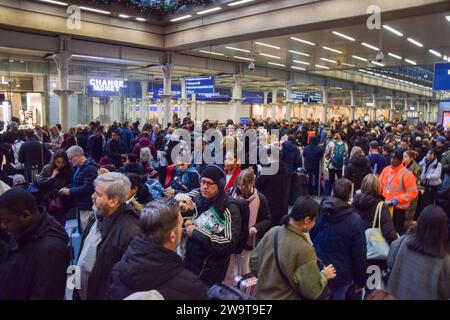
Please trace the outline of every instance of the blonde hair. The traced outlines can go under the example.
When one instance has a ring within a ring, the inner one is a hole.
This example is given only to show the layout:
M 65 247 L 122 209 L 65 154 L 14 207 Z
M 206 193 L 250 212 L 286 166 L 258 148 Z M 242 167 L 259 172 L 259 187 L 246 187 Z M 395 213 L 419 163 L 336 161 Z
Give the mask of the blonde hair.
M 373 195 L 374 196 L 379 196 L 381 193 L 381 183 L 379 178 L 377 175 L 369 174 L 364 177 L 364 178 L 361 185 L 361 192 Z
M 243 182 L 241 183 L 245 186 L 249 186 L 250 184 L 254 184 L 255 180 L 255 176 L 254 172 L 252 168 L 249 168 L 242 171 L 241 172 L 236 180 L 236 182 Z
M 52 138 L 57 138 L 59 134 L 59 130 L 54 124 L 51 128 L 50 126 L 49 132 L 50 130 L 50 134 Z
M 363 150 L 358 146 L 354 146 L 351 151 L 350 155 L 350 159 L 354 157 L 355 156 L 365 156 L 365 154 Z

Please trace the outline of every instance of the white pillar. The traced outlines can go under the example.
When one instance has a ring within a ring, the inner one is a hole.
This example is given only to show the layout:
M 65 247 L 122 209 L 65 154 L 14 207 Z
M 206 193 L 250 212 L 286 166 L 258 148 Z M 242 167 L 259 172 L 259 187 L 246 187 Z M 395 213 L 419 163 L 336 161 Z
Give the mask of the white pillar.
M 164 81 L 163 94 L 160 96 L 163 98 L 164 110 L 163 117 L 162 126 L 164 129 L 167 125 L 167 124 L 171 122 L 172 114 L 172 108 L 171 104 L 172 94 L 172 90 L 171 86 L 172 82 L 172 77 L 173 65 L 169 63 L 166 63 L 161 67 L 163 72 L 164 77 Z
M 426 105 L 426 122 L 429 123 L 431 122 L 431 107 L 430 102 L 427 102 Z
M 239 123 L 240 119 L 238 113 L 241 108 L 242 94 L 242 84 L 243 76 L 242 74 L 238 74 L 233 76 L 234 78 L 234 83 L 232 91 L 232 99 L 230 105 L 230 116 L 234 123 Z
M 187 115 L 187 110 L 188 106 L 187 102 L 188 102 L 185 83 L 186 83 L 185 77 L 180 79 L 181 85 L 181 100 L 179 106 L 180 110 L 179 111 L 179 116 L 181 120 L 182 121 Z
M 147 97 L 148 93 L 147 90 L 148 86 L 148 82 L 146 81 L 141 81 L 141 88 L 142 94 L 140 106 L 140 121 L 142 125 L 143 125 L 148 122 L 148 114 L 149 110 L 148 109 L 149 107 L 147 101 L 148 103 L 148 99 Z
M 272 89 L 272 92 L 271 115 L 272 120 L 275 121 L 276 119 L 276 115 L 277 101 L 277 97 L 278 89 Z
M 264 96 L 263 111 L 263 119 L 267 119 L 268 115 L 267 113 L 268 111 L 268 97 L 269 91 L 265 91 L 263 92 Z
M 306 101 L 303 105 L 303 120 L 307 120 L 308 118 L 308 104 Z
M 321 121 L 324 123 L 326 123 L 328 119 L 328 92 L 326 89 L 326 87 L 322 87 L 322 94 L 323 98 L 322 105 L 322 112 Z
M 286 105 L 285 120 L 291 122 L 292 114 L 292 97 L 291 99 L 292 93 L 292 89 L 293 83 L 289 81 L 289 82 L 286 83 L 286 91 L 285 89 L 286 96 L 286 102 L 285 100 Z
M 408 106 L 408 100 L 406 99 L 404 99 L 404 109 L 402 114 L 403 120 L 407 120 Z
M 392 99 L 391 97 L 390 102 L 389 116 L 388 120 L 391 121 L 395 120 L 394 119 L 395 109 L 395 105 L 393 97 Z
M 372 122 L 376 121 L 377 115 L 377 102 L 375 96 L 375 94 L 372 94 L 372 101 L 373 105 L 369 112 L 369 121 L 373 121 Z
M 53 56 L 55 60 L 58 72 L 58 88 L 54 91 L 59 97 L 59 121 L 62 127 L 63 132 L 67 132 L 69 128 L 68 115 L 68 98 L 74 92 L 71 90 L 69 90 L 68 71 L 69 73 L 69 64 L 71 57 L 70 46 L 70 42 L 71 38 L 67 36 L 60 36 L 59 48 L 59 52 Z
M 199 121 L 198 116 L 198 112 L 196 98 L 196 94 L 192 94 L 191 99 L 191 118 L 194 122 L 197 127 Z
M 354 95 L 354 90 L 351 90 L 350 93 L 350 110 L 349 108 L 350 113 L 349 120 L 351 121 L 355 120 L 356 107 Z

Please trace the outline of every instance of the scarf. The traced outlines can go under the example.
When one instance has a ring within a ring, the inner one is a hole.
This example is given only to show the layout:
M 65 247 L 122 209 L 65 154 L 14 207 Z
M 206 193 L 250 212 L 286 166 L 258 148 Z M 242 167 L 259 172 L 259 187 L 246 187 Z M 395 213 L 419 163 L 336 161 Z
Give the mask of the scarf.
M 240 198 L 245 200 L 248 202 L 250 214 L 249 215 L 249 222 L 248 229 L 249 229 L 255 225 L 257 220 L 258 213 L 260 205 L 260 199 L 257 191 L 254 187 L 252 195 L 248 198 L 246 198 L 239 196 L 234 190 L 233 194 L 233 198 Z M 248 240 L 247 245 L 251 247 L 253 247 L 254 243 L 253 238 L 255 237 L 249 237 Z
M 231 177 L 229 181 L 228 182 L 225 187 L 225 191 L 226 191 L 232 187 L 234 186 L 235 182 L 241 171 L 241 169 L 239 165 L 233 172 Z M 228 173 L 226 169 L 225 170 L 226 175 Z

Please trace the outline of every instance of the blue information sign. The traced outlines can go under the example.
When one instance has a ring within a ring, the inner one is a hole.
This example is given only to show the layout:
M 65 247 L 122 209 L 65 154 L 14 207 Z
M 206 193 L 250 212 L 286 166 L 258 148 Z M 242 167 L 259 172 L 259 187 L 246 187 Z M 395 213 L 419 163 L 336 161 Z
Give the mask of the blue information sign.
M 435 66 L 434 78 L 433 89 L 439 91 L 441 91 L 450 90 L 450 63 L 436 63 Z
M 185 80 L 186 92 L 188 95 L 195 94 L 212 94 L 214 93 L 215 83 L 215 78 L 211 76 L 207 76 L 209 77 L 196 77 L 186 78 Z

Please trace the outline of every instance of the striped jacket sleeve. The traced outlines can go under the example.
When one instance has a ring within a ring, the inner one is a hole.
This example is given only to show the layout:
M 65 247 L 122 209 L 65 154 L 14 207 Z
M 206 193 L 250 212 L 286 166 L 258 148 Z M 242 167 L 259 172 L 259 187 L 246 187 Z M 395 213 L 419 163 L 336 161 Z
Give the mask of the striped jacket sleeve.
M 418 196 L 418 190 L 417 186 L 416 179 L 413 173 L 408 170 L 404 175 L 403 180 L 403 186 L 405 190 L 405 192 L 400 194 L 397 196 L 398 204 L 400 205 L 409 203 Z
M 220 233 L 213 233 L 203 228 L 196 226 L 192 234 L 192 239 L 200 244 L 204 249 L 213 254 L 226 256 L 231 255 L 238 242 L 241 229 L 241 220 L 239 208 L 234 204 L 229 204 L 223 214 L 225 222 L 225 229 Z

